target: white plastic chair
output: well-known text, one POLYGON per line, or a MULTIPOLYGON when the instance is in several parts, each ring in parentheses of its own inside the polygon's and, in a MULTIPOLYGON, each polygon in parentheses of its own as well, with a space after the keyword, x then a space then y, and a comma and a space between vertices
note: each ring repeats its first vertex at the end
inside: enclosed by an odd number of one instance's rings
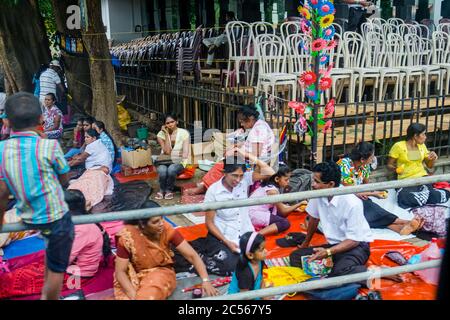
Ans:
POLYGON ((373 93, 373 97, 375 97, 375 92, 378 86, 380 75, 379 71, 375 68, 365 67, 368 62, 368 58, 365 54, 366 49, 364 44, 364 40, 362 36, 355 32, 346 32, 344 35, 345 65, 345 67, 353 70, 357 74, 358 86, 358 101, 361 102, 365 84, 366 79, 374 79, 373 93))
POLYGON ((435 30, 439 31, 449 34, 450 34, 450 23, 441 23, 437 25, 437 29, 435 30))
POLYGON ((408 66, 416 66, 420 67, 424 74, 425 96, 428 96, 428 86, 432 76, 437 76, 437 86, 438 90, 442 91, 442 73, 439 66, 431 65, 432 51, 431 41, 429 39, 421 38, 417 35, 411 34, 405 35, 405 42, 407 54, 407 62, 408 66))
POLYGON ((287 52, 286 47, 280 37, 273 35, 271 40, 267 40, 267 35, 259 35, 256 40, 257 44, 259 68, 260 72, 258 76, 258 82, 256 92, 257 97, 261 88, 268 95, 268 88, 272 87, 272 95, 276 95, 276 87, 287 85, 292 87, 292 94, 290 98, 292 100, 296 100, 297 82, 297 76, 295 75, 286 73, 286 64, 287 52))
POLYGON ((356 74, 353 73, 353 70, 344 67, 344 47, 342 39, 339 33, 335 33, 334 39, 337 43, 337 46, 333 50, 329 51, 330 55, 330 63, 333 63, 334 67, 331 71, 330 76, 332 80, 332 96, 336 98, 339 102, 345 85, 348 79, 348 94, 347 98, 348 102, 353 103, 355 100, 355 92, 356 74))
POLYGON ((382 33, 374 32, 369 32, 366 37, 366 67, 372 69, 380 74, 378 100, 382 101, 387 92, 388 83, 384 81, 388 78, 395 80, 394 99, 398 99, 402 94, 401 80, 402 80, 401 70, 396 68, 388 67, 387 58, 387 50, 384 37, 382 33))
POLYGON ((378 25, 381 29, 383 25, 386 24, 386 20, 382 18, 380 18, 374 17, 376 18, 372 18, 366 19, 373 24, 375 24, 378 25))
MULTIPOLYGON (((234 62, 234 69, 236 73, 236 84, 239 85, 240 83, 240 67, 241 63, 249 62, 255 60, 255 56, 251 53, 252 43, 252 32, 250 24, 246 22, 240 21, 232 21, 228 22, 225 28, 229 47, 229 53, 225 87, 228 87, 231 70, 231 66, 234 62)), ((247 84, 250 77, 247 72, 247 84)))
POLYGON ((449 85, 450 87, 450 35, 442 31, 435 31, 432 35, 433 48, 432 57, 432 64, 440 66, 441 69, 445 70, 446 77, 445 84, 445 95, 449 94, 450 90, 449 85))
POLYGON ((333 23, 332 25, 333 25, 335 29, 335 33, 337 33, 342 36, 343 32, 343 29, 341 25, 337 23, 333 23))
MULTIPOLYGON (((288 57, 288 73, 296 75, 298 77, 304 72, 308 70, 312 60, 311 56, 308 51, 303 48, 310 48, 312 40, 310 36, 305 34, 292 34, 287 37, 285 44, 287 49, 288 57)), ((303 100, 304 98, 304 91, 300 89, 300 95, 303 100)))
POLYGON ((287 44, 286 41, 288 37, 289 35, 301 33, 301 30, 300 21, 286 21, 288 22, 283 22, 280 26, 280 32, 282 40, 284 40, 285 42, 285 44, 287 44))
POLYGON ((385 22, 388 24, 398 26, 405 23, 406 22, 402 19, 398 18, 390 18, 385 22))
MULTIPOLYGON (((409 96, 409 89, 410 79, 413 78, 414 80, 414 94, 416 95, 417 91, 421 92, 421 85, 423 76, 423 72, 421 67, 407 66, 407 55, 404 41, 401 35, 396 33, 388 34, 386 41, 387 55, 388 68, 397 68, 401 70, 400 91, 402 93, 403 83, 403 79, 405 79, 404 88, 404 95, 407 99, 409 96)), ((404 97, 401 94, 400 97, 404 97)))

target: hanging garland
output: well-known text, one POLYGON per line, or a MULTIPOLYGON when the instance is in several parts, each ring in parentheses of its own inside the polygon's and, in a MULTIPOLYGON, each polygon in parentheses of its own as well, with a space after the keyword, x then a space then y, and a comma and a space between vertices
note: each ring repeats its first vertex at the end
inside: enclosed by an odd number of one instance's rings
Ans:
POLYGON ((310 46, 301 42, 299 47, 310 54, 314 62, 311 66, 311 70, 306 71, 299 77, 299 81, 305 92, 307 99, 306 103, 294 101, 289 102, 289 107, 293 109, 298 115, 298 119, 294 126, 294 130, 300 134, 308 133, 311 137, 318 133, 313 132, 312 125, 314 121, 317 121, 317 128, 325 133, 331 129, 333 120, 329 119, 333 116, 335 105, 335 100, 330 98, 325 107, 319 105, 323 93, 331 88, 332 82, 330 75, 333 66, 330 62, 330 51, 335 48, 337 44, 334 39, 335 29, 333 25, 335 9, 333 1, 323 0, 305 0, 303 6, 299 6, 298 10, 302 17, 300 24, 302 32, 310 36, 312 40, 310 46), (317 107, 317 119, 313 118, 313 109, 317 107), (315 64, 319 64, 319 68, 314 68, 315 64), (319 70, 318 75, 312 70, 319 70))

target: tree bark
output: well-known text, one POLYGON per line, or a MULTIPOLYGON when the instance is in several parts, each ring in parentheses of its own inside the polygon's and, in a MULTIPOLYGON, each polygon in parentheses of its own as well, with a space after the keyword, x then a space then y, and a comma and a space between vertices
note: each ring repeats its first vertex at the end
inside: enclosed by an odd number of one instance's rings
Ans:
MULTIPOLYGON (((92 94, 91 87, 90 70, 88 57, 79 57, 68 54, 61 50, 61 54, 65 69, 65 74, 67 79, 69 91, 72 98, 72 104, 80 110, 89 114, 92 114, 92 94)), ((61 34, 69 35, 79 38, 82 36, 80 29, 76 30, 68 30, 66 21, 67 23, 68 16, 66 12, 67 8, 72 5, 78 5, 78 0, 52 0, 53 9, 55 17, 57 29, 61 34)))
POLYGON ((101 10, 101 0, 90 0, 86 2, 86 8, 88 19, 88 26, 82 31, 83 40, 87 51, 89 55, 90 75, 93 99, 92 104, 92 114, 98 119, 102 120, 111 134, 118 139, 115 141, 120 141, 120 132, 118 128, 118 121, 115 90, 114 73, 107 38, 105 32, 105 28, 103 24, 101 10))
POLYGON ((38 69, 41 64, 48 63, 51 58, 48 39, 42 17, 41 17, 37 0, 18 0, 16 4, 11 4, 5 1, 0 1, 0 63, 4 71, 7 82, 7 92, 12 93, 20 91, 32 92, 32 76, 38 69))

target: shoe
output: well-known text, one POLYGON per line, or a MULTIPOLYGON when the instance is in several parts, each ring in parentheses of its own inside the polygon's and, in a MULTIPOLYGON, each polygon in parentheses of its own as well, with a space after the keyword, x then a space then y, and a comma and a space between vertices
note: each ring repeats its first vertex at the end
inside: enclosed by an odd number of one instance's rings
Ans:
POLYGON ((164 196, 162 192, 158 192, 155 197, 156 200, 160 200, 164 199, 164 196))
POLYGON ((167 192, 165 195, 164 199, 168 200, 172 200, 174 198, 174 194, 171 192, 167 192))

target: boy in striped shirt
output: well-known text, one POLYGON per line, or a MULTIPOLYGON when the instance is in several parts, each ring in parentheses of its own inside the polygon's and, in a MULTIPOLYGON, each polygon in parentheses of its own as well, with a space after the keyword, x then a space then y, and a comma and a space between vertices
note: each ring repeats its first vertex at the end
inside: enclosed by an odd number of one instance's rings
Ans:
POLYGON ((66 185, 68 181, 67 173, 70 169, 59 144, 57 140, 42 139, 36 128, 42 121, 42 113, 39 101, 36 97, 28 93, 18 93, 8 99, 5 106, 5 110, 11 129, 10 139, 0 142, 0 228, 3 221, 3 217, 8 201, 8 197, 11 192, 17 201, 16 208, 24 224, 40 230, 46 241, 46 264, 45 281, 41 299, 58 300, 65 271, 68 266, 70 254, 74 237, 74 227, 64 197, 62 185, 66 185))

